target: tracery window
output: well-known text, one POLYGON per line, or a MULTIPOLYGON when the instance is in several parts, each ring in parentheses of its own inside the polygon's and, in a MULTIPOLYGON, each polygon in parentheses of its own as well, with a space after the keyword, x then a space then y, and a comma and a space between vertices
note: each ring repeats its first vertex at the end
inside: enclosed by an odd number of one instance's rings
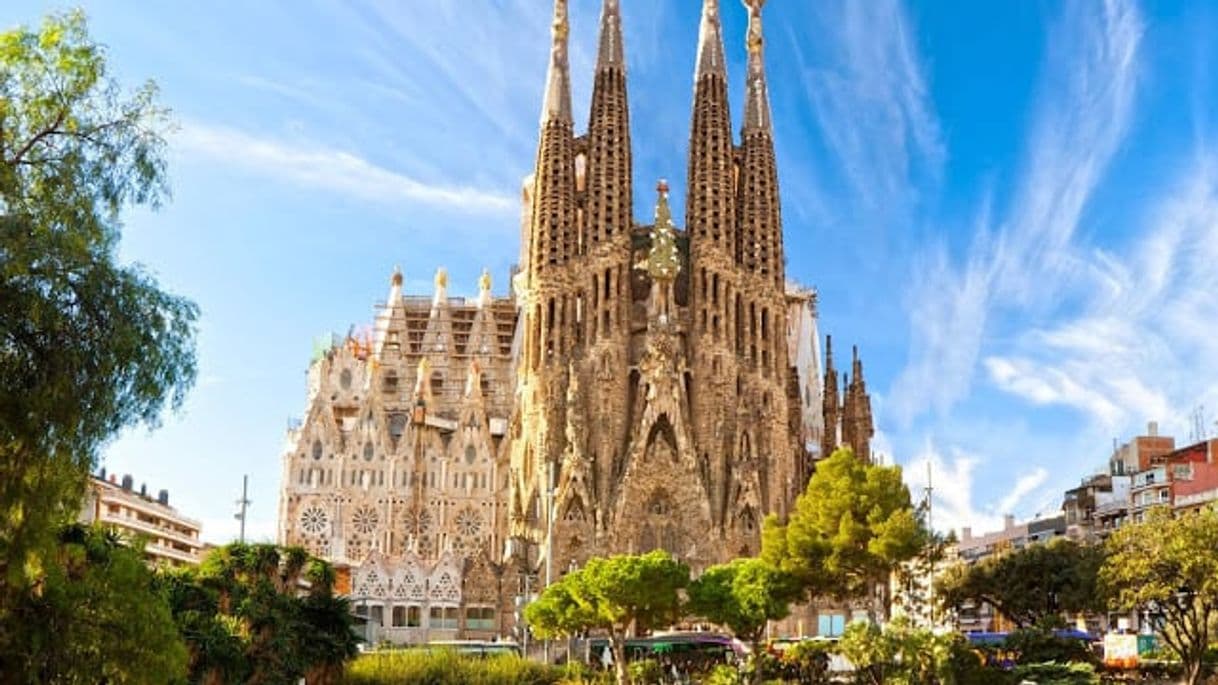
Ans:
POLYGON ((352 516, 352 526, 358 532, 364 534, 370 534, 376 531, 379 524, 379 514, 373 507, 365 505, 356 509, 352 516))
POLYGON ((482 526, 482 518, 480 514, 474 510, 467 507, 458 513, 455 523, 459 533, 466 536, 476 536, 481 532, 482 526))
POLYGON ((300 519, 300 525, 302 530, 307 533, 316 535, 322 533, 328 528, 329 522, 329 518, 327 513, 319 507, 314 506, 305 509, 302 513, 300 519))

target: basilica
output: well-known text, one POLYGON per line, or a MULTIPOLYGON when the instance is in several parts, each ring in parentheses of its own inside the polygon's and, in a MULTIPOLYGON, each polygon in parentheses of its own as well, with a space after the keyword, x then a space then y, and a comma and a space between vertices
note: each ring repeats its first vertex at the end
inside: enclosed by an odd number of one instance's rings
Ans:
POLYGON ((671 214, 666 181, 644 187, 655 213, 641 222, 635 216, 626 59, 618 0, 604 0, 587 131, 577 134, 571 101, 566 0, 556 0, 534 172, 522 187, 522 251, 506 297, 493 295, 492 275, 484 272, 474 298, 449 297, 446 271, 437 270, 431 295, 405 294, 397 271, 367 333, 337 337, 319 346, 309 367, 306 415, 290 429, 282 462, 278 539, 336 562, 343 590, 375 627, 376 639, 405 642, 512 635, 521 601, 592 556, 665 549, 694 570, 759 550, 762 518, 787 515, 820 456, 845 443, 869 460, 873 418, 858 354, 840 387, 829 345, 821 360, 815 293, 786 279, 778 177, 763 55, 762 0, 747 0, 746 83, 739 138, 734 137, 718 0, 704 0, 695 62, 684 227, 671 214))

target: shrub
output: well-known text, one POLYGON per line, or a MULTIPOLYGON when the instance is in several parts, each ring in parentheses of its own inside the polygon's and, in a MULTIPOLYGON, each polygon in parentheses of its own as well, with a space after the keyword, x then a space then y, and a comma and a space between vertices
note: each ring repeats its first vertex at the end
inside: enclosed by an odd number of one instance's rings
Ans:
POLYGON ((349 685, 555 685, 563 680, 563 669, 532 662, 513 656, 499 656, 483 659, 459 655, 450 650, 417 650, 411 649, 371 653, 361 656, 347 666, 344 682, 349 685))
POLYGON ((1082 640, 1058 637, 1053 631, 1046 627, 1037 626, 1014 631, 1007 638, 1004 645, 1006 649, 1018 653, 1020 662, 1032 664, 1051 662, 1064 663, 1081 662, 1095 664, 1096 657, 1082 640))
POLYGON ((1015 682, 1029 681, 1057 685, 1098 685, 1101 681, 1095 670, 1094 666, 1088 663, 1075 663, 1065 664, 1053 662, 1021 665, 1015 668, 1012 674, 1015 682))
POLYGON ((644 659, 631 662, 628 666, 628 671, 631 683, 638 685, 655 685, 660 683, 666 679, 666 675, 663 668, 658 661, 650 659, 644 659))

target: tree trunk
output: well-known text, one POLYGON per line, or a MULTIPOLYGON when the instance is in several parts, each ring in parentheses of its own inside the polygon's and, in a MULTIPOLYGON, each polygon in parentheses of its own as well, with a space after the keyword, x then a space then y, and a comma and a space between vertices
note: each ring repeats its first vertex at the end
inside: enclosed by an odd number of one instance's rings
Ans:
POLYGON ((1190 657, 1189 661, 1184 664, 1185 668, 1185 685, 1198 685, 1201 681, 1201 675, 1202 665, 1200 657, 1190 657))
POLYGON ((629 676, 626 661, 626 655, 624 646, 625 638, 615 633, 610 633, 609 638, 609 642, 613 658, 616 681, 618 685, 629 685, 629 676))
POLYGON ((762 681, 761 665, 763 660, 762 647, 761 649, 762 641, 759 635, 750 640, 750 644, 752 651, 750 656, 751 666, 750 682, 754 685, 759 685, 762 681))

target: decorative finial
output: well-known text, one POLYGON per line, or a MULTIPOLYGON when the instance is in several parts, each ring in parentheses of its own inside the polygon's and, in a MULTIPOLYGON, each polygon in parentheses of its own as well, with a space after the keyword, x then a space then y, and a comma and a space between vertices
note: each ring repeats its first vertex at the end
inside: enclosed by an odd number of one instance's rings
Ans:
POLYGON ((479 288, 481 292, 490 292, 492 285, 492 278, 488 269, 484 268, 479 279, 479 288))
POLYGON ((434 284, 437 289, 443 289, 447 287, 448 281, 448 275, 446 270, 443 266, 437 269, 434 279, 434 284))
POLYGON ((676 243, 675 227, 673 224, 667 198, 669 189, 666 180, 660 180, 657 185, 658 196, 655 213, 655 220, 651 235, 651 246, 646 260, 636 267, 645 269, 655 281, 671 281, 675 278, 680 268, 680 259, 676 243))
POLYGON ((543 124, 548 120, 557 119, 567 122, 571 122, 570 79, 569 72, 567 38, 569 32, 567 0, 555 0, 552 27, 552 44, 541 120, 543 124))
POLYGON ((396 286, 401 286, 403 282, 403 275, 400 266, 395 266, 393 273, 391 277, 391 285, 396 286))
POLYGON ((770 115, 763 54, 764 41, 762 28, 761 11, 765 0, 743 0, 749 12, 746 46, 748 53, 746 75, 746 92, 744 122, 744 131, 768 131, 770 127, 770 115))
POLYGON ((697 55, 696 78, 708 74, 714 74, 725 78, 726 73, 722 34, 722 29, 719 16, 719 5, 718 0, 704 0, 702 14, 697 55))

